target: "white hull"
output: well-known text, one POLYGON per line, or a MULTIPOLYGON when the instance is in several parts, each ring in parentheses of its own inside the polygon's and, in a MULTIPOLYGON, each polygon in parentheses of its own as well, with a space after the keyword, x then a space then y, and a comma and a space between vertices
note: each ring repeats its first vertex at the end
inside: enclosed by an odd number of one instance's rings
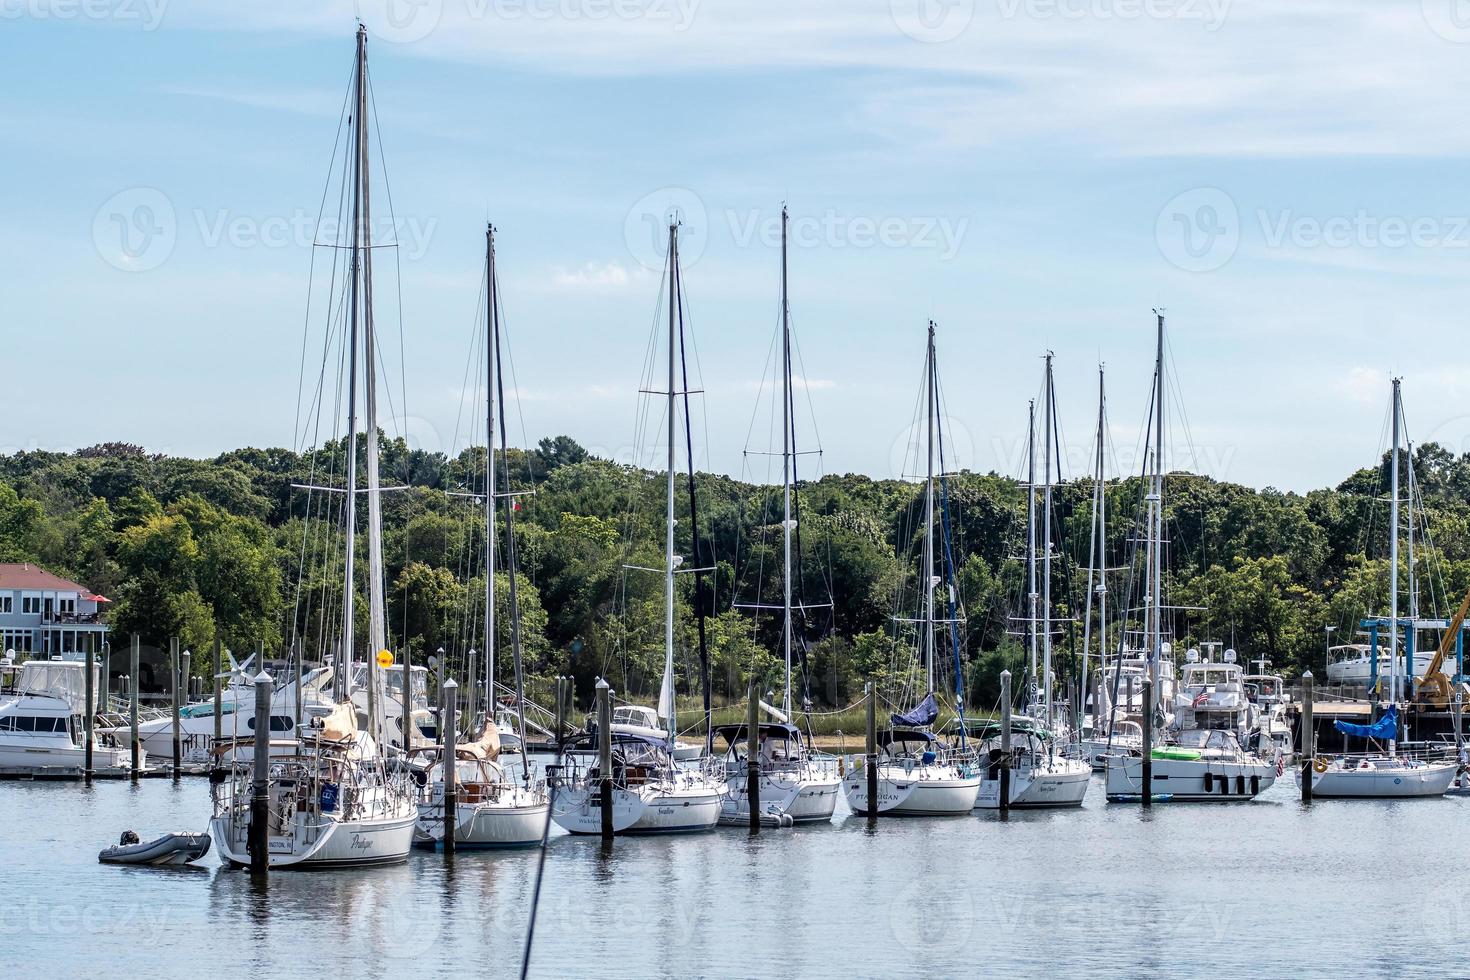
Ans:
MULTIPOLYGON (((1203 758, 1195 760, 1154 758, 1152 762, 1152 796, 1177 801, 1235 801, 1248 800, 1272 786, 1276 777, 1275 765, 1258 759, 1233 759, 1203 758)), ((1109 802, 1134 801, 1141 798, 1143 758, 1109 757, 1106 772, 1106 792, 1109 802)))
POLYGON ((1446 762, 1411 766, 1373 766, 1365 768, 1340 768, 1332 765, 1326 772, 1312 772, 1312 792, 1315 797, 1328 798, 1414 798, 1444 796, 1455 776, 1457 767, 1454 763, 1446 762))
MULTIPOLYGON (((488 804, 465 804, 457 807, 458 815, 455 838, 456 848, 499 848, 537 845, 541 841, 549 806, 546 802, 517 806, 499 806, 488 804)), ((421 804, 414 839, 416 845, 432 847, 443 845, 443 806, 436 804, 421 804)))
MULTIPOLYGON (((308 815, 299 813, 286 834, 270 834, 268 842, 270 869, 318 869, 366 866, 399 863, 407 859, 412 844, 417 816, 412 807, 398 807, 402 812, 389 815, 348 820, 322 819, 318 822, 308 822, 308 815)), ((222 856, 231 864, 245 866, 251 864, 248 849, 248 819, 233 821, 226 815, 211 820, 211 832, 222 856)))
MULTIPOLYGON (((955 775, 953 768, 942 772, 933 767, 917 766, 910 769, 903 766, 880 765, 878 776, 878 810, 880 814, 899 816, 932 816, 969 814, 974 807, 981 780, 979 776, 955 775)), ((845 794, 854 813, 863 814, 869 810, 866 767, 855 767, 843 780, 845 794)))
MULTIPOLYGON (((777 816, 788 816, 793 823, 827 822, 833 817, 842 782, 837 775, 800 777, 794 774, 766 774, 759 777, 758 789, 761 812, 777 816)), ((727 783, 727 791, 722 805, 721 822, 732 825, 749 823, 749 810, 746 775, 741 773, 730 778, 727 783)))
MULTIPOLYGON (((1373 682, 1373 662, 1369 655, 1360 658, 1329 663, 1327 667, 1327 680, 1332 683, 1366 686, 1373 682)), ((1414 658, 1414 673, 1416 678, 1421 679, 1425 676, 1429 665, 1433 658, 1433 651, 1418 651, 1414 658)), ((1384 652, 1379 655, 1379 665, 1377 677, 1387 685, 1389 671, 1389 656, 1384 652)), ((1407 672, 1407 664, 1400 655, 1398 666, 1401 676, 1407 672)))
MULTIPOLYGON (((85 749, 71 744, 65 737, 59 738, 13 736, 8 738, 0 737, 0 776, 58 777, 81 776, 85 766, 85 749), (46 745, 48 741, 64 743, 57 745, 46 745)), ((93 771, 129 770, 131 766, 131 750, 93 745, 93 771)), ((139 766, 146 769, 146 753, 140 752, 139 766)))
MULTIPOLYGON (((1013 808, 1061 808, 1081 806, 1091 781, 1092 769, 1089 763, 1076 760, 1057 760, 1049 766, 1039 770, 1024 768, 1013 770, 1011 774, 1009 806, 1013 808)), ((1000 805, 1000 779, 983 779, 974 806, 979 809, 998 809, 1000 805)))
MULTIPOLYGON (((618 834, 650 834, 706 831, 716 826, 720 813, 722 794, 719 788, 659 785, 630 789, 613 789, 613 833, 618 834)), ((595 788, 571 787, 559 793, 553 818, 559 826, 573 834, 596 835, 601 833, 601 807, 595 803, 599 793, 595 788)))

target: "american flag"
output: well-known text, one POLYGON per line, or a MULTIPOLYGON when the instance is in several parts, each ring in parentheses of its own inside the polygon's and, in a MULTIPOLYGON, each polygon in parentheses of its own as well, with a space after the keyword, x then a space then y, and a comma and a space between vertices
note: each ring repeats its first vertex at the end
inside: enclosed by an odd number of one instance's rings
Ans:
POLYGON ((1202 691, 1193 699, 1192 706, 1196 708, 1208 701, 1210 696, 1208 691, 1202 691))

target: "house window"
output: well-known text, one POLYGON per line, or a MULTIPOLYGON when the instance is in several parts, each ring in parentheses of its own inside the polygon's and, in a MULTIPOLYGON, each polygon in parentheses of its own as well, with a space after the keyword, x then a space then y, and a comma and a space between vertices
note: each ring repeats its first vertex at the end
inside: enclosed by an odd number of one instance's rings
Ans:
POLYGON ((13 596, 9 594, 0 595, 0 613, 9 614, 13 612, 13 596))
POLYGON ((58 609, 60 613, 67 614, 74 614, 76 610, 76 598, 58 598, 58 609))
POLYGON ((38 596, 32 596, 28 595, 22 597, 22 613, 28 615, 35 615, 41 613, 41 598, 38 596))

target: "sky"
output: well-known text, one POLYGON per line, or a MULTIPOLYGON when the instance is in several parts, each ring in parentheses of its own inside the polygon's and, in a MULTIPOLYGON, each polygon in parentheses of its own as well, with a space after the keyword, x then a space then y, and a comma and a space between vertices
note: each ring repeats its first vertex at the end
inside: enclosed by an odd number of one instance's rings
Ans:
POLYGON ((951 465, 1018 474, 1024 457, 1027 400, 1038 396, 1044 352, 1053 350, 1065 476, 1089 469, 1099 363, 1106 363, 1111 469, 1134 470, 1153 366, 1154 307, 1167 310, 1172 381, 1170 442, 1173 464, 1246 485, 1302 491, 1338 483, 1384 448, 1390 377, 1402 375, 1409 437, 1470 452, 1470 381, 1462 348, 1470 299, 1470 197, 1463 188, 1470 145, 1470 6, 1438 0, 308 0, 241 4, 158 0, 0 0, 0 312, 5 324, 5 450, 67 450, 115 439, 180 456, 295 442, 315 225, 352 66, 355 22, 365 22, 383 162, 391 193, 403 350, 388 427, 426 448, 455 452, 463 443, 463 386, 480 289, 485 221, 493 220, 523 441, 566 432, 604 456, 632 459, 642 367, 660 297, 660 224, 677 208, 703 404, 701 466, 750 476, 748 450, 768 449, 759 408, 779 309, 779 208, 791 208, 790 284, 804 448, 820 445, 823 472, 902 476, 920 384, 927 321, 935 321, 951 465))

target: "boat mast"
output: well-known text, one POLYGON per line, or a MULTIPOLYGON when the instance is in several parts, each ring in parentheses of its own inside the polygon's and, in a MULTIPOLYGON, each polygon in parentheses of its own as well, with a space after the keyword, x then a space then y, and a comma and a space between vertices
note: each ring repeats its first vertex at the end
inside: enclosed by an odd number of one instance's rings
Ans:
MULTIPOLYGON (((1389 696, 1390 704, 1396 706, 1398 701, 1398 656, 1399 634, 1398 599, 1399 473, 1399 441, 1401 420, 1400 379, 1395 377, 1392 381, 1392 423, 1390 476, 1391 488, 1390 519, 1390 617, 1391 621, 1389 658, 1390 668, 1389 696)), ((1390 756, 1396 755, 1396 739, 1389 739, 1390 756)))
MULTIPOLYGON (((1104 473, 1103 456, 1104 396, 1103 368, 1100 364, 1097 431, 1096 435, 1092 525, 1090 530, 1088 574, 1086 588, 1081 670, 1081 702, 1078 715, 1086 711, 1091 677, 1089 669, 1093 601, 1096 593, 1099 606, 1099 661, 1105 676, 1106 664, 1106 615, 1105 611, 1106 573, 1105 539, 1103 535, 1105 498, 1103 480, 1104 473), (1095 572, 1097 576, 1096 587, 1093 582, 1095 572)), ((1094 737, 1099 729, 1099 718, 1094 710, 1093 721, 1094 737)))
POLYGON ((1043 468, 1044 476, 1043 501, 1043 571, 1042 624, 1044 718, 1046 727, 1051 729, 1053 706, 1052 680, 1051 591, 1052 550, 1052 443, 1054 422, 1053 411, 1053 353, 1048 351, 1045 358, 1044 404, 1043 408, 1044 426, 1043 442, 1045 457, 1043 468))
POLYGON ((495 448, 497 360, 498 342, 498 294, 496 276, 493 225, 487 222, 486 233, 486 403, 487 449, 485 480, 486 489, 485 506, 486 534, 485 567, 486 578, 485 595, 485 624, 484 651, 485 692, 484 708, 487 725, 494 724, 495 680, 495 646, 496 640, 494 572, 495 568, 496 510, 495 448))
POLYGON ((793 467, 790 334, 789 324, 788 273, 788 246, 787 242, 788 210, 783 204, 781 216, 781 296, 782 318, 782 383, 781 387, 783 434, 783 638, 786 680, 782 712, 791 717, 791 684, 793 641, 792 587, 792 537, 795 524, 792 518, 792 471, 793 467))
POLYGON ((364 375, 367 494, 368 503, 370 644, 366 659, 368 715, 368 731, 376 739, 380 738, 381 669, 376 664, 376 654, 386 647, 385 611, 383 581, 384 571, 380 497, 379 451, 376 384, 377 378, 375 335, 372 300, 372 233, 370 203, 370 167, 367 116, 366 57, 364 36, 358 83, 358 152, 360 157, 363 318, 364 375))
POLYGON ((1027 493, 1026 542, 1025 556, 1028 578, 1028 597, 1027 632, 1029 651, 1029 685, 1027 711, 1033 713, 1036 699, 1038 662, 1037 615, 1038 596, 1036 575, 1035 536, 1035 422, 1034 399, 1028 402, 1028 443, 1027 454, 1028 464, 1027 493))
POLYGON ((671 221, 669 228, 669 325, 667 411, 668 418, 666 502, 665 605, 665 663, 659 705, 660 711, 666 711, 671 743, 677 733, 677 723, 674 684, 674 625, 676 556, 675 551, 675 450, 677 310, 676 283, 678 278, 677 221, 671 221))
POLYGON ((1156 309, 1157 339, 1155 385, 1155 452, 1151 491, 1149 495, 1150 510, 1149 561, 1149 600, 1150 634, 1149 673, 1153 691, 1152 701, 1146 710, 1154 711, 1160 700, 1159 681, 1160 663, 1162 656, 1162 547, 1163 525, 1164 423, 1164 316, 1162 311, 1156 309))
MULTIPOLYGON (((511 635, 519 743, 522 747, 521 756, 523 783, 530 785, 529 754, 524 748, 526 744, 525 705, 522 640, 522 623, 517 590, 517 553, 515 533, 515 504, 507 507, 505 520, 507 528, 506 561, 508 580, 508 598, 511 616, 511 635)), ((504 395, 502 361, 500 355, 500 326, 498 312, 498 292, 493 261, 493 227, 487 226, 487 245, 490 257, 488 271, 491 308, 496 311, 491 321, 492 330, 487 339, 493 370, 491 381, 503 407, 504 395)), ((487 674, 487 725, 494 724, 488 703, 493 700, 493 674, 487 674)), ((501 443, 506 445, 506 414, 502 408, 500 417, 501 443)), ((509 490, 509 459, 503 452, 502 460, 506 470, 506 485, 509 490)), ((493 541, 495 527, 493 521, 487 527, 487 537, 493 541)), ((493 435, 487 446, 493 462, 493 435)), ((487 579, 493 579, 493 566, 487 566, 487 579)), ((487 649, 493 649, 493 642, 486 642, 487 649)), ((486 400, 493 405, 493 397, 488 395, 486 400)), ((487 549, 487 561, 494 552, 487 549)))
POLYGON ((934 387, 934 344, 935 324, 931 319, 928 326, 926 354, 926 406, 927 420, 925 506, 925 529, 923 559, 924 591, 925 595, 924 616, 925 627, 923 652, 927 675, 928 692, 934 691, 934 668, 933 649, 935 628, 933 595, 935 586, 933 537, 934 519, 934 424, 937 407, 934 387))
POLYGON ((356 531, 357 465, 357 409, 360 291, 360 284, 363 256, 361 218, 362 167, 364 154, 365 130, 363 123, 366 29, 360 24, 356 39, 353 177, 350 254, 351 274, 349 283, 348 400, 346 421, 348 436, 346 459, 345 544, 342 636, 337 666, 338 676, 337 687, 343 701, 351 698, 354 647, 354 567, 356 531))

